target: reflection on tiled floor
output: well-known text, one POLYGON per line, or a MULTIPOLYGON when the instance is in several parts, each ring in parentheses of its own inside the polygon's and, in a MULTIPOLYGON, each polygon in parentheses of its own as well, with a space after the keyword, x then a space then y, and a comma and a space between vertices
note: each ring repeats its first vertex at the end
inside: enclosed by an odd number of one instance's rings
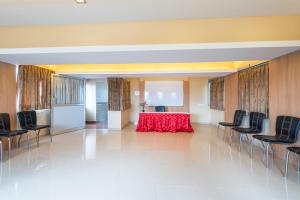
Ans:
POLYGON ((133 126, 129 126, 123 131, 104 131, 93 129, 82 130, 53 137, 53 143, 49 143, 49 138, 42 138, 39 149, 33 144, 31 150, 27 149, 26 142, 20 149, 16 149, 12 158, 1 163, 0 167, 0 200, 7 200, 61 200, 103 200, 200 200, 242 200, 298 200, 300 196, 300 180, 295 171, 291 167, 289 179, 284 179, 282 175, 283 165, 282 161, 278 162, 268 170, 264 167, 261 150, 255 149, 253 160, 249 159, 245 145, 242 152, 238 153, 236 143, 231 147, 223 142, 221 137, 217 136, 215 127, 195 125, 195 134, 181 133, 136 133, 133 126))
POLYGON ((86 129, 107 129, 107 126, 108 122, 106 121, 102 122, 88 123, 86 123, 86 129))

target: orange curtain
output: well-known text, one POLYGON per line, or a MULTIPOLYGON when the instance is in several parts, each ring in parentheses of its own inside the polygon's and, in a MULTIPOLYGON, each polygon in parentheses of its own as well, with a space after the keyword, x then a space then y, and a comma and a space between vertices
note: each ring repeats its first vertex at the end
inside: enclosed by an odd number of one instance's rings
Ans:
POLYGON ((258 65, 238 72, 238 95, 239 109, 245 110, 248 112, 262 112, 268 116, 269 108, 269 66, 267 62, 262 64, 258 65))
POLYGON ((222 78, 218 78, 212 79, 210 81, 210 107, 211 109, 220 110, 224 110, 224 77, 220 77, 222 78))
POLYGON ((49 109, 51 106, 51 75, 55 72, 50 70, 42 68, 36 66, 26 65, 21 65, 18 69, 17 83, 18 103, 20 111, 27 110, 49 109))

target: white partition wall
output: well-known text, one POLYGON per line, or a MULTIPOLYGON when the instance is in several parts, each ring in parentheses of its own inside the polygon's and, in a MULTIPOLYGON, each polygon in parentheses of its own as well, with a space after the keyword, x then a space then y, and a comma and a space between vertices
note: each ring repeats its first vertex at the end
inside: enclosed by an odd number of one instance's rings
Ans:
POLYGON ((59 75, 54 75, 52 81, 53 84, 52 89, 52 98, 51 121, 51 130, 52 134, 59 134, 76 130, 81 129, 85 127, 85 81, 82 79, 59 75))

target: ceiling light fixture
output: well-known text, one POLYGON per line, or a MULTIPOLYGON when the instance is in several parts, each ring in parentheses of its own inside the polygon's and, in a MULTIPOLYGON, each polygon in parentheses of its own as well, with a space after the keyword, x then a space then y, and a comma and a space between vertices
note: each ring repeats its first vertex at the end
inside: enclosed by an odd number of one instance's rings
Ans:
POLYGON ((75 2, 79 4, 83 4, 87 3, 87 0, 75 0, 75 2))

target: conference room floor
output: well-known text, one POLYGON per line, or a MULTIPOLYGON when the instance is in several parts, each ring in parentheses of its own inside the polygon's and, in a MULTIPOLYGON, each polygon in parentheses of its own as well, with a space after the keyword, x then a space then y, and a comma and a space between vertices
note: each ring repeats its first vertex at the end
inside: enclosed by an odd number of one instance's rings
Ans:
POLYGON ((25 142, 20 149, 15 150, 12 158, 1 163, 0 173, 0 200, 7 200, 34 200, 38 199, 49 200, 86 199, 121 200, 192 200, 196 199, 215 200, 225 199, 232 200, 257 200, 261 199, 268 200, 288 200, 299 199, 300 193, 300 178, 292 168, 288 179, 284 179, 279 168, 283 169, 283 163, 279 162, 268 170, 264 167, 262 160, 262 153, 259 149, 255 149, 253 161, 249 157, 245 147, 241 153, 237 152, 236 143, 231 147, 218 137, 215 127, 202 125, 194 125, 195 134, 183 133, 136 133, 133 125, 121 131, 112 132, 88 129, 60 135, 54 137, 53 143, 49 143, 49 138, 43 137, 39 148, 33 145, 29 152, 25 142))

